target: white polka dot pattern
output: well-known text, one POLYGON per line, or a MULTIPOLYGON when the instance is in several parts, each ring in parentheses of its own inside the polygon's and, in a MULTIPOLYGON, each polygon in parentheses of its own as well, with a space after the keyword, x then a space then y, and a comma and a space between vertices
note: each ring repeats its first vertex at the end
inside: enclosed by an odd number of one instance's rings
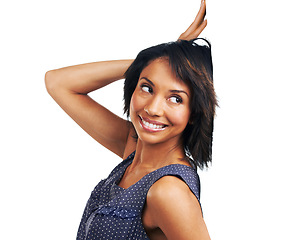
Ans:
POLYGON ((167 175, 177 176, 185 182, 199 201, 200 191, 200 184, 199 177, 196 171, 191 167, 179 164, 174 164, 163 167, 152 172, 146 175, 136 183, 126 189, 121 188, 117 184, 120 180, 128 166, 132 163, 135 151, 128 158, 120 163, 110 174, 107 179, 101 180, 97 186, 93 190, 85 208, 79 228, 76 240, 127 239, 137 240, 142 239, 149 239, 142 224, 141 214, 145 203, 147 193, 150 187, 160 178, 167 175))

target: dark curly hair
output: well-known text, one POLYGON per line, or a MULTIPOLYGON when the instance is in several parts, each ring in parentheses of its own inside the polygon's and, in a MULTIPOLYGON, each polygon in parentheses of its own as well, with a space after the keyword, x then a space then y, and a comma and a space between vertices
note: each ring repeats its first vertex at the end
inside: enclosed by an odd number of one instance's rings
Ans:
POLYGON ((198 38, 190 41, 180 40, 175 42, 165 43, 151 47, 141 51, 128 69, 125 74, 124 93, 124 112, 129 117, 130 100, 138 82, 141 71, 154 60, 160 58, 164 58, 168 60, 173 72, 177 78, 184 82, 190 87, 192 96, 190 105, 191 113, 190 120, 185 129, 182 136, 183 144, 186 154, 195 165, 201 169, 208 166, 212 159, 213 122, 215 113, 215 108, 217 105, 217 100, 213 85, 213 69, 211 53, 211 45, 206 39, 198 38), (201 40, 204 44, 198 44, 201 40))

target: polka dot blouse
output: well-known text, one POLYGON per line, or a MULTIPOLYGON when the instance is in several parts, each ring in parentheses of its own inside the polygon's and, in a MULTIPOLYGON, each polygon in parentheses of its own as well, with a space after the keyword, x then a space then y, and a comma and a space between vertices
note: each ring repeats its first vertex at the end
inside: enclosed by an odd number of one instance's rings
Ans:
POLYGON ((133 152, 128 158, 123 161, 115 168, 106 179, 100 181, 98 185, 93 190, 85 208, 81 221, 77 235, 77 240, 90 240, 133 239, 149 239, 142 224, 141 214, 145 203, 147 192, 154 183, 163 176, 170 175, 176 176, 183 180, 189 187, 199 201, 200 191, 200 182, 197 172, 192 168, 188 166, 180 164, 174 164, 163 167, 152 172, 146 175, 136 183, 126 189, 122 188, 117 185, 121 179, 127 167, 132 163, 135 152, 133 152))

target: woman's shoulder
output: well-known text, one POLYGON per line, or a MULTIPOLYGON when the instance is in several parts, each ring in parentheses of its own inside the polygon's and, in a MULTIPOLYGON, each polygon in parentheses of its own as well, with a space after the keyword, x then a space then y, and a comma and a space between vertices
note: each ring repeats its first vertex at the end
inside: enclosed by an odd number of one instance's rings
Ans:
POLYGON ((161 178, 161 179, 154 183, 148 192, 146 202, 146 209, 147 219, 150 219, 151 227, 160 228, 162 229, 166 236, 172 236, 173 232, 176 234, 181 234, 181 232, 176 229, 175 230, 176 226, 182 226, 181 230, 182 229, 187 229, 192 230, 190 228, 194 227, 198 220, 202 218, 202 213, 198 199, 196 197, 184 181, 177 177, 173 176, 165 176, 161 178))
POLYGON ((196 198, 189 187, 185 181, 178 177, 170 175, 166 175, 161 178, 152 185, 148 192, 147 198, 155 201, 155 200, 161 203, 171 199, 174 198, 180 198, 178 197, 185 198, 190 197, 191 199, 193 195, 196 198))

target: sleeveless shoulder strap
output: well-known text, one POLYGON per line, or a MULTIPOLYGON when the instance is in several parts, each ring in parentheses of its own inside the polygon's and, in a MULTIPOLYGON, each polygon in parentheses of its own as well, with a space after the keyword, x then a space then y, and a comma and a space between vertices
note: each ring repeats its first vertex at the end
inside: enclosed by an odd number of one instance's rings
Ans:
POLYGON ((200 205, 200 182, 199 177, 196 171, 191 167, 179 164, 172 164, 174 165, 169 165, 156 170, 146 175, 140 180, 136 183, 128 188, 124 190, 107 204, 112 208, 116 205, 118 209, 131 212, 136 215, 141 213, 145 204, 146 198, 148 191, 153 184, 158 180, 164 176, 169 176, 167 175, 175 176, 179 178, 185 182, 196 197, 200 205))
POLYGON ((150 179, 147 190, 148 191, 149 189, 156 181, 165 176, 175 176, 179 178, 185 182, 196 197, 200 202, 200 180, 198 175, 196 171, 192 168, 188 166, 179 164, 172 164, 174 165, 169 165, 159 169, 154 172, 152 172, 152 176, 147 178, 149 178, 150 179))
MULTIPOLYGON (((188 166, 179 164, 172 164, 174 165, 169 165, 159 169, 152 173, 152 177, 149 177, 150 181, 146 188, 146 193, 147 195, 147 193, 149 189, 156 181, 165 176, 175 176, 179 178, 184 181, 192 192, 196 197, 200 206, 203 215, 202 207, 200 201, 200 179, 198 173, 192 168, 188 166)), ((144 206, 145 201, 142 205, 144 206)))

